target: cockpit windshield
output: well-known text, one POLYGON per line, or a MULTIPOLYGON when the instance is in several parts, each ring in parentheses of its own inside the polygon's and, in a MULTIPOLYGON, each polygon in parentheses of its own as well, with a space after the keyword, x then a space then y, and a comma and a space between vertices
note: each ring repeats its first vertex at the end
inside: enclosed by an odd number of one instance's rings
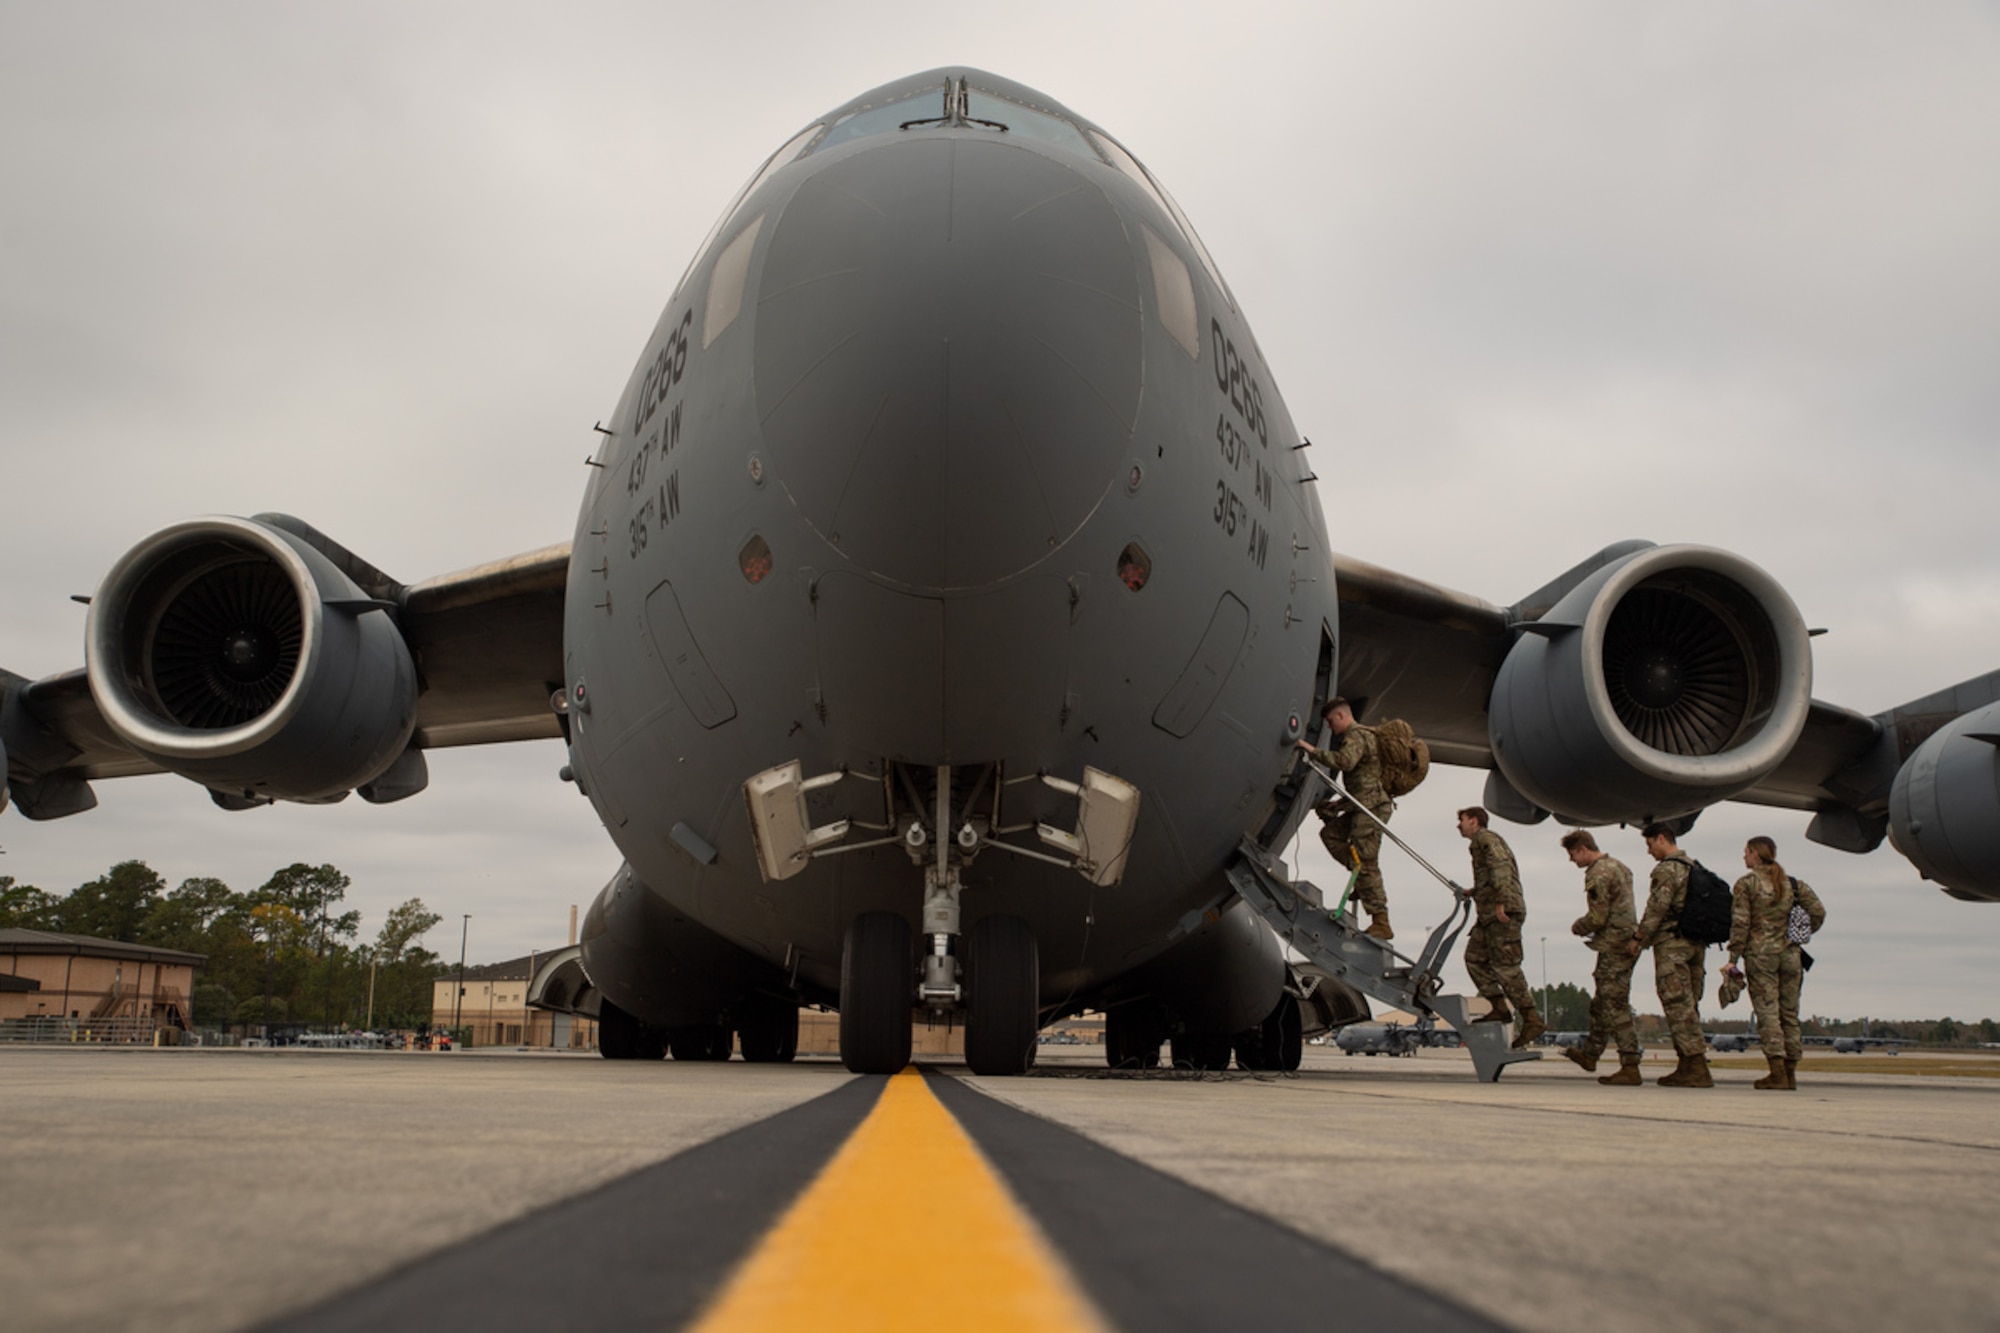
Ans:
POLYGON ((1072 124, 1055 116, 998 96, 967 87, 966 114, 972 122, 989 126, 1004 126, 1009 133, 1090 157, 1096 156, 1081 132, 1072 124))
POLYGON ((856 111, 835 122, 811 149, 812 153, 865 137, 931 128, 956 128, 986 130, 998 134, 1009 134, 1097 159, 1099 155, 1079 128, 1059 116, 987 91, 975 89, 964 79, 949 79, 940 86, 856 111))
POLYGON ((884 104, 856 111, 833 125, 811 151, 818 152, 845 142, 895 131, 908 122, 940 123, 946 111, 946 90, 942 86, 884 104))

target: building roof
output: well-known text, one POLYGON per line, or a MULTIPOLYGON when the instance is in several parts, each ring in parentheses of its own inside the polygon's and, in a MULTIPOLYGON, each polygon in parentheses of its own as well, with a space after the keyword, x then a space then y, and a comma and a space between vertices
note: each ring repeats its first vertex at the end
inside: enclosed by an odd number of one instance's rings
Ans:
MULTIPOLYGON (((501 962, 467 967, 463 975, 467 981, 529 980, 531 960, 547 957, 551 950, 501 962)), ((452 966, 441 980, 451 980, 457 977, 457 969, 452 966)))
POLYGON ((206 955, 78 935, 18 928, 0 929, 0 954, 73 955, 199 966, 207 961, 206 955))

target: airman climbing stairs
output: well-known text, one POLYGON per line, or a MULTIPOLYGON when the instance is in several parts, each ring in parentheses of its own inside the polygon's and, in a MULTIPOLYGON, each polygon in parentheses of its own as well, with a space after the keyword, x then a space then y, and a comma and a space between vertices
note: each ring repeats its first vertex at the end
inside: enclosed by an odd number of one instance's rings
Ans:
POLYGON ((1495 1082, 1506 1065, 1542 1058, 1539 1049, 1510 1050, 1512 1025, 1504 1022, 1473 1022, 1469 996, 1442 993, 1441 969, 1471 916, 1471 896, 1418 857, 1419 862, 1454 893, 1453 912, 1432 932, 1417 959, 1400 955, 1390 944, 1353 927, 1351 914, 1329 912, 1321 891, 1310 882, 1288 879, 1281 860, 1247 836, 1225 870, 1234 890, 1285 942, 1308 962, 1373 999, 1405 1011, 1442 1020, 1460 1034, 1481 1082, 1495 1082))

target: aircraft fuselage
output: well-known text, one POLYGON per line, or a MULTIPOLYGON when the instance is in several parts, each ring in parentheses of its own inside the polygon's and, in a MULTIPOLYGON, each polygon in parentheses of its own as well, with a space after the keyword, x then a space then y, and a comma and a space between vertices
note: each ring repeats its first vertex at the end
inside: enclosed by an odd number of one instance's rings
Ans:
MULTIPOLYGON (((904 79, 819 120, 779 151, 724 217, 668 304, 606 426, 578 520, 566 599, 565 658, 573 769, 633 872, 676 917, 694 920, 821 997, 839 991, 843 930, 861 912, 919 913, 924 861, 899 836, 934 807, 942 768, 953 812, 979 815, 984 833, 1070 819, 1075 802, 1035 776, 1077 780, 1089 765, 1135 784, 1143 802, 1122 881, 1097 887, 1065 868, 987 847, 962 861, 965 927, 992 913, 1024 918, 1039 942, 1041 1006, 1081 1003, 1199 927, 1228 891, 1219 869, 1244 834, 1297 821, 1274 794, 1333 667, 1334 582, 1324 523, 1293 422, 1248 326, 1197 241, 1158 188, 1109 136, 1029 90, 967 70, 904 79), (814 795, 814 816, 890 823, 879 846, 822 858, 783 882, 761 878, 742 790, 753 773, 794 759, 806 773, 851 775, 814 795)), ((671 998, 631 970, 600 980, 617 1003, 668 1022, 671 998)), ((585 947, 610 918, 601 899, 585 947)))

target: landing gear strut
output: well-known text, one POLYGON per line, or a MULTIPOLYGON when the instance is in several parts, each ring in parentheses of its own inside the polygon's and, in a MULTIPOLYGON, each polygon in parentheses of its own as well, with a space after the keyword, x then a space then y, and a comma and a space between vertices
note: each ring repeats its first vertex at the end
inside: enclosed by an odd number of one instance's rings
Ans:
POLYGON ((1149 1000, 1119 1006, 1107 1012, 1105 1043, 1107 1063, 1114 1069, 1152 1069, 1157 1067, 1162 1043, 1165 1039, 1165 1022, 1157 1008, 1149 1000))
POLYGON ((798 1005, 794 1000, 760 996, 754 998, 739 1021, 737 1031, 738 1043, 745 1062, 756 1063, 790 1063, 796 1056, 798 1040, 798 1005))
POLYGON ((677 1062, 719 1062, 729 1060, 732 1049, 732 1034, 728 1027, 715 1024, 703 1024, 676 1027, 666 1030, 666 1043, 668 1051, 677 1062))
POLYGON ((1231 1038, 1225 1034, 1197 1033, 1183 1032, 1172 1037, 1171 1044, 1174 1068, 1209 1072, 1227 1070, 1232 1052, 1231 1038))

